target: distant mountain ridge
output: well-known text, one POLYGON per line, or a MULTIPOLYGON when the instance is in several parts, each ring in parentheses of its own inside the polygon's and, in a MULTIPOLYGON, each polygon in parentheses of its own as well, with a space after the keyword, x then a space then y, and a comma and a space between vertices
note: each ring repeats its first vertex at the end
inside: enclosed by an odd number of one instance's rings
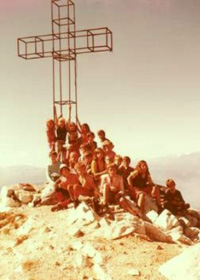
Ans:
POLYGON ((28 183, 37 184, 41 183, 45 181, 45 168, 36 167, 30 166, 22 166, 18 165, 20 166, 12 166, 8 167, 0 168, 0 187, 4 185, 8 185, 20 183, 28 183))
POLYGON ((174 156, 159 158, 152 159, 148 161, 150 167, 150 171, 155 182, 159 184, 164 184, 168 178, 173 178, 176 182, 177 188, 183 193, 184 199, 190 203, 194 207, 200 209, 200 204, 199 200, 200 194, 199 184, 200 180, 200 152, 195 152, 197 153, 185 154, 177 156, 174 156))

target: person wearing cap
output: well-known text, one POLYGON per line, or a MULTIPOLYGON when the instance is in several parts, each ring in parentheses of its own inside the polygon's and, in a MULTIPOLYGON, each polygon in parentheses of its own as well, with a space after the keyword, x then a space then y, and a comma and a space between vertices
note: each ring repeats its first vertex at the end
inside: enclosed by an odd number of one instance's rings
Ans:
POLYGON ((69 172, 69 168, 65 164, 61 164, 60 167, 60 176, 58 180, 51 186, 53 187, 51 191, 52 192, 47 192, 46 194, 44 189, 44 191, 41 195, 41 196, 40 200, 36 201, 35 200, 34 206, 39 205, 55 205, 59 207, 52 208, 52 211, 59 210, 67 207, 67 206, 71 201, 69 190, 74 184, 79 184, 78 176, 69 172))

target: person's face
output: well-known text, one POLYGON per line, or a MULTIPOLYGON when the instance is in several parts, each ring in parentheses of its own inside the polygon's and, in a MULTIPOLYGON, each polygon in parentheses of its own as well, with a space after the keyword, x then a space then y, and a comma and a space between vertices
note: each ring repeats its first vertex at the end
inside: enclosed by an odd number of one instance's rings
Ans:
POLYGON ((49 121, 48 123, 47 121, 47 127, 51 129, 52 128, 54 128, 54 122, 53 121, 49 121))
POLYGON ((110 152, 112 150, 110 145, 104 145, 104 151, 106 152, 110 152))
POLYGON ((81 128, 81 132, 83 133, 87 133, 89 131, 87 126, 86 125, 82 125, 81 128))
POLYGON ((86 155, 88 156, 84 156, 84 160, 85 164, 90 164, 92 161, 92 156, 90 155, 86 155))
POLYGON ((94 140, 94 136, 93 135, 89 135, 87 138, 89 142, 93 142, 94 140))
POLYGON ((100 151, 99 150, 96 154, 98 159, 103 159, 103 153, 100 151))
POLYGON ((146 173, 147 171, 147 165, 144 163, 142 163, 140 167, 142 173, 146 173))
POLYGON ((77 171, 78 175, 83 176, 86 174, 86 169, 85 165, 82 166, 77 169, 77 171))
POLYGON ((68 177, 69 173, 68 169, 66 168, 62 168, 60 173, 61 173, 62 176, 67 177, 68 177))
POLYGON ((171 192, 174 192, 175 190, 175 186, 174 182, 170 182, 170 184, 168 186, 171 192))
POLYGON ((123 158, 123 164, 125 168, 128 168, 130 164, 130 161, 129 160, 125 158, 124 160, 123 158))
POLYGON ((120 157, 116 157, 118 158, 115 158, 114 163, 118 166, 120 166, 122 162, 122 159, 120 157))
POLYGON ((105 138, 105 134, 103 133, 99 133, 98 135, 101 140, 103 140, 105 138))
POLYGON ((62 119, 60 120, 59 120, 58 124, 62 129, 65 125, 65 121, 66 120, 62 119))
POLYGON ((74 132, 78 129, 76 129, 76 124, 75 123, 71 123, 70 122, 69 127, 70 132, 74 132))
POLYGON ((51 155, 50 157, 52 162, 55 162, 57 159, 57 155, 51 155))
POLYGON ((110 177, 112 177, 116 175, 116 168, 115 167, 111 167, 108 169, 108 173, 110 177))

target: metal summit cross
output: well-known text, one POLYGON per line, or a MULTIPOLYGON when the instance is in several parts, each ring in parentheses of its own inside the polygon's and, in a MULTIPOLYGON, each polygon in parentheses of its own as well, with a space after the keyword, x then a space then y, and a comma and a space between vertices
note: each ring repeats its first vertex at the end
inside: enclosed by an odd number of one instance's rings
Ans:
POLYGON ((52 57, 52 67, 53 69, 52 73, 53 79, 53 105, 59 106, 60 112, 63 116, 63 106, 67 105, 68 109, 69 121, 72 117, 72 113, 76 120, 78 116, 77 95, 77 56, 78 54, 99 52, 112 51, 113 47, 112 32, 106 27, 81 30, 76 30, 75 3, 71 0, 51 0, 51 24, 52 34, 34 36, 21 38, 18 38, 17 42, 18 50, 18 56, 25 59, 35 59, 52 57), (72 111, 72 107, 75 109, 72 111))

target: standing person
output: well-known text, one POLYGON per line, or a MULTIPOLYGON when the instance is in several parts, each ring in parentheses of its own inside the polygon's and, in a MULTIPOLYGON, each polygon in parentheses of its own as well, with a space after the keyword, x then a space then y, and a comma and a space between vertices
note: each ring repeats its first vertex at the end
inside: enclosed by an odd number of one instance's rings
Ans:
POLYGON ((68 120, 67 124, 66 122, 66 128, 68 133, 68 137, 67 154, 67 160, 69 160, 70 154, 72 152, 77 152, 79 155, 79 143, 78 139, 79 137, 78 132, 78 128, 76 124, 75 123, 68 120))
POLYGON ((66 158, 66 148, 64 146, 66 142, 67 133, 66 122, 64 118, 63 117, 59 117, 58 119, 57 115, 56 106, 54 105, 55 122, 56 126, 56 139, 57 151, 62 157, 62 162, 65 162, 66 158))
POLYGON ((50 151, 54 151, 55 149, 56 136, 55 133, 55 124, 53 120, 54 119, 51 119, 47 120, 46 124, 46 128, 47 140, 49 144, 50 151))
POLYGON ((139 161, 135 169, 129 176, 127 180, 129 184, 129 193, 131 194, 131 198, 135 198, 139 207, 140 208, 142 212, 144 212, 145 202, 145 196, 148 195, 151 197, 155 198, 158 208, 160 208, 161 207, 160 198, 159 188, 156 186, 152 180, 147 163, 143 160, 139 161))

